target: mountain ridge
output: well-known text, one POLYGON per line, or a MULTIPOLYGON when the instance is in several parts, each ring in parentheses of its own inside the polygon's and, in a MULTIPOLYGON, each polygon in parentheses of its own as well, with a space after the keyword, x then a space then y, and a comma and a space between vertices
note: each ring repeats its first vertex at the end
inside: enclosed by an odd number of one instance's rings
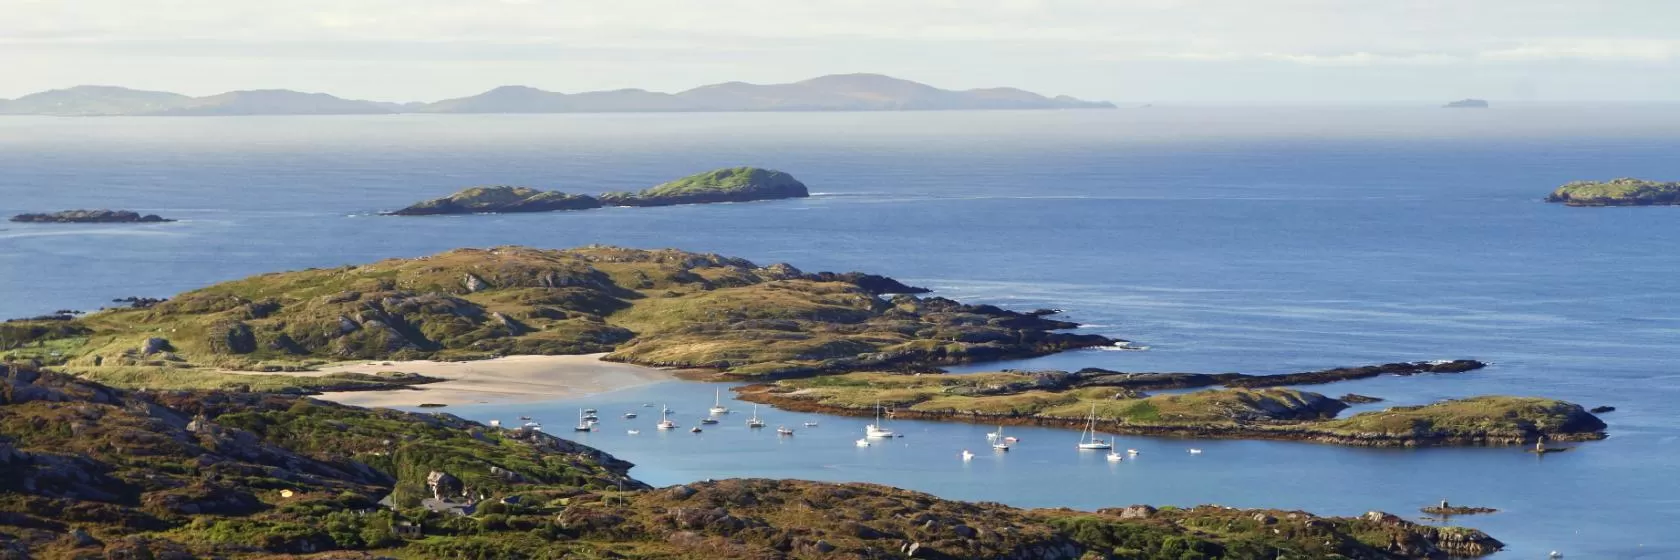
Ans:
POLYGON ((1051 97, 1013 87, 949 90, 885 75, 860 73, 826 75, 791 83, 761 84, 733 81, 704 85, 670 94, 635 88, 565 93, 518 85, 502 85, 475 95, 428 102, 399 103, 349 99, 328 94, 279 89, 240 90, 200 97, 111 86, 78 86, 34 93, 11 100, 0 99, 0 115, 89 116, 204 116, 434 113, 439 114, 489 114, 646 112, 879 111, 932 110, 1025 110, 1115 108, 1110 102, 1082 100, 1064 95, 1051 97))

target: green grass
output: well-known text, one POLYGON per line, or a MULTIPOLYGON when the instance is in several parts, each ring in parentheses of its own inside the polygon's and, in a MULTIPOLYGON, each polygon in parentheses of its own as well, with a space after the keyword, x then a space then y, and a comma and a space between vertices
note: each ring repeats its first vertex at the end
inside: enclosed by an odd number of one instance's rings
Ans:
POLYGON ((803 186, 789 174, 783 172, 753 167, 736 167, 719 169, 693 175, 661 184, 642 191, 639 196, 647 198, 691 196, 699 194, 745 192, 769 187, 774 188, 796 185, 803 186))

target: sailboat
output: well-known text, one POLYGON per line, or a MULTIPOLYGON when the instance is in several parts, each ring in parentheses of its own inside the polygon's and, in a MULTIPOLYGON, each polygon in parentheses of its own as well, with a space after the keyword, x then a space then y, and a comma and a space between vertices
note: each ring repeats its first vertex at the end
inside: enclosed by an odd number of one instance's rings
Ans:
POLYGON ((674 422, 669 420, 663 411, 661 415, 661 421, 655 426, 659 429, 664 430, 674 429, 678 427, 674 422))
POLYGON ((591 431, 593 427, 583 411, 580 408, 580 419, 578 424, 574 429, 574 431, 581 432, 586 432, 591 431))
POLYGON ((758 407, 755 403, 752 417, 747 420, 747 426, 750 428, 763 428, 766 424, 758 417, 757 412, 758 407))
POLYGON ((895 436, 892 430, 888 429, 882 419, 881 414, 882 408, 877 401, 875 408, 876 416, 875 423, 866 426, 866 438, 891 438, 895 436))
POLYGON ((716 392, 715 405, 708 410, 712 414, 724 414, 730 412, 727 408, 721 405, 721 389, 717 389, 716 392))
POLYGON ((1010 438, 1006 438, 1002 436, 1002 427, 1000 424, 997 432, 998 436, 992 445, 995 450, 1004 451, 1008 451, 1011 447, 1010 438))
POLYGON ((1111 442, 1096 438, 1095 427, 1095 406, 1093 403, 1092 410, 1087 427, 1082 433, 1080 442, 1077 445, 1078 449, 1085 450, 1103 450, 1112 448, 1111 442))
POLYGON ((794 434, 794 430, 790 429, 785 426, 781 426, 777 428, 777 433, 782 436, 790 436, 794 434))

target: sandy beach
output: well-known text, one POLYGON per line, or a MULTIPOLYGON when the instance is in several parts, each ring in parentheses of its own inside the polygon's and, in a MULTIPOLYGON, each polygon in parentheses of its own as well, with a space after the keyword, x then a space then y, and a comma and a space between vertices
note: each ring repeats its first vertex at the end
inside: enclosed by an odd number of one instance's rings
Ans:
POLYGON ((470 362, 407 361, 350 363, 322 368, 315 375, 345 372, 374 373, 384 371, 399 371, 446 379, 442 382, 415 386, 409 390, 335 392, 323 393, 319 398, 349 405, 375 407, 412 407, 425 403, 452 405, 545 400, 616 390, 675 379, 670 372, 649 367, 601 361, 602 354, 562 356, 517 356, 470 362))

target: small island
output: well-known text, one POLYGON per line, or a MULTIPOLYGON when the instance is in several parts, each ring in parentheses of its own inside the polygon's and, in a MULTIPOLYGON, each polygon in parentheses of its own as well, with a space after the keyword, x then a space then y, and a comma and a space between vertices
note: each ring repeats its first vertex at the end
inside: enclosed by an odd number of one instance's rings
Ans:
POLYGON ((99 210, 72 210, 50 213, 28 213, 16 215, 10 218, 10 222, 27 223, 160 223, 176 221, 153 214, 143 215, 134 211, 101 209, 99 210))
POLYGON ((596 209, 606 206, 644 207, 770 200, 809 197, 806 185, 784 172, 753 167, 737 167, 720 169, 688 176, 634 193, 611 192, 596 196, 541 190, 527 187, 497 186, 469 188, 446 197, 421 202, 388 214, 402 216, 495 213, 541 212, 596 209))
MULTIPOLYGON (((1550 399, 1506 396, 1483 396, 1451 400, 1420 406, 1398 406, 1337 419, 1348 404, 1317 393, 1285 388, 1219 388, 1179 394, 1148 395, 1126 386, 1121 379, 1064 372, 1001 372, 974 374, 925 374, 855 373, 751 385, 736 389, 741 399, 794 411, 864 416, 875 415, 877 403, 890 411, 892 417, 997 424, 1084 427, 1094 414, 1097 431, 1118 434, 1205 438, 1293 440, 1366 447, 1411 447, 1527 444, 1538 440, 1583 441, 1604 438, 1606 425, 1579 405, 1550 399)), ((1235 381, 1252 381, 1266 376, 1249 376, 1235 381)))
POLYGON ((1444 108, 1458 108, 1481 109, 1485 109, 1490 107, 1489 101, 1480 99, 1468 98, 1448 103, 1442 106, 1444 108))
POLYGON ((1634 206, 1659 206, 1680 204, 1680 182, 1657 182, 1631 178, 1619 178, 1608 181, 1577 181, 1563 185, 1546 197, 1546 202, 1578 207, 1634 206))

